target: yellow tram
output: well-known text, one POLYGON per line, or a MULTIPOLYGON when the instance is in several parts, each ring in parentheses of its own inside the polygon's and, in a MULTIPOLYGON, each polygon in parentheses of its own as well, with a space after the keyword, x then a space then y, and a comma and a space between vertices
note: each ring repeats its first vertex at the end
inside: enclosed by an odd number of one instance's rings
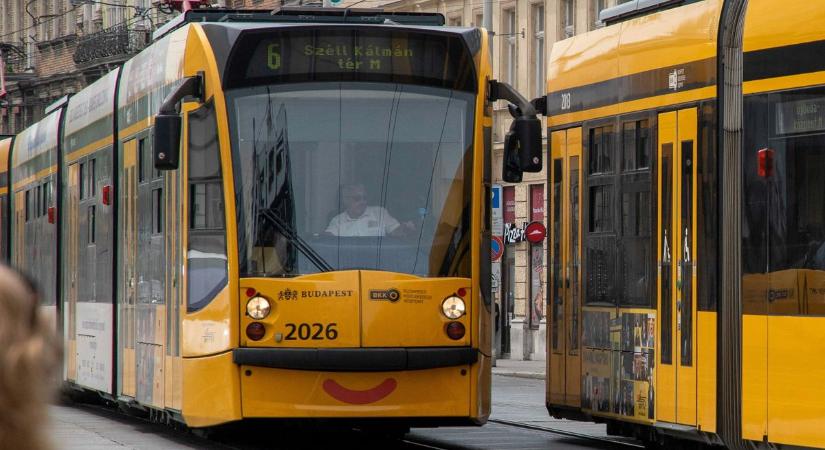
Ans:
POLYGON ((547 111, 551 143, 549 164, 550 258, 547 408, 553 416, 606 422, 610 433, 634 435, 653 443, 681 438, 741 448, 745 445, 825 447, 825 389, 819 381, 825 374, 825 283, 825 218, 822 171, 825 164, 825 10, 819 2, 707 0, 632 2, 602 12, 605 27, 554 44, 549 65, 547 111))
MULTIPOLYGON (((492 82, 488 34, 480 29, 444 27, 443 15, 354 10, 285 8, 278 12, 199 9, 186 12, 156 32, 154 42, 122 66, 75 95, 51 106, 42 120, 12 139, 0 140, 0 153, 9 157, 9 206, 2 212, 11 229, 10 260, 37 280, 43 291, 43 305, 56 319, 65 341, 64 381, 69 388, 93 393, 156 418, 204 427, 250 418, 338 420, 358 424, 378 423, 393 427, 484 424, 490 412, 491 304, 489 263, 489 222, 491 102, 503 98, 520 104, 522 131, 513 140, 514 150, 540 152, 539 122, 531 105, 506 85, 492 82)), ((515 163, 516 170, 537 168, 515 163)))

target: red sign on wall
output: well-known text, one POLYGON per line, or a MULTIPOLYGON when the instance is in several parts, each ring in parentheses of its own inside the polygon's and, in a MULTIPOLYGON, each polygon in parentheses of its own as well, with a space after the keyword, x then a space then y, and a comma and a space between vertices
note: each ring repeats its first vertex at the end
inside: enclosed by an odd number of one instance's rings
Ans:
POLYGON ((533 221, 544 222, 544 185, 530 185, 530 220, 533 221))
POLYGON ((515 190, 514 186, 504 186, 503 189, 504 206, 503 217, 503 221, 506 223, 514 223, 516 219, 515 208, 516 210, 515 195, 515 190))

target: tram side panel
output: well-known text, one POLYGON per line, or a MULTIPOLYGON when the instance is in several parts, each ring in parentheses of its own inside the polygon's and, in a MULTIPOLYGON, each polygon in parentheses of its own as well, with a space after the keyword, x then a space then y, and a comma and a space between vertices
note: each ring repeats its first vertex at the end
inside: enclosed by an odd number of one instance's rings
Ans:
POLYGON ((63 236, 61 257, 63 309, 68 324, 66 348, 75 349, 65 354, 67 365, 76 368, 70 380, 81 386, 112 394, 114 375, 114 303, 112 283, 114 256, 113 208, 115 207, 112 171, 113 148, 114 98, 118 70, 115 70, 72 97, 67 106, 62 149, 64 153, 63 174, 65 188, 62 193, 63 214, 62 218, 63 236))
POLYGON ((41 293, 41 305, 45 314, 52 316, 56 326, 57 314, 56 300, 57 252, 56 204, 57 182, 57 158, 59 127, 63 109, 59 108, 18 135, 12 151, 11 167, 12 179, 12 209, 14 213, 12 221, 12 264, 30 276, 36 283, 41 293))
MULTIPOLYGON (((120 394, 136 399, 141 404, 161 409, 166 407, 167 376, 166 371, 169 323, 178 319, 168 316, 169 302, 174 300, 167 296, 167 272, 172 269, 164 251, 167 217, 180 209, 180 205, 168 205, 164 189, 167 178, 164 172, 156 170, 152 163, 152 123, 163 99, 180 80, 186 33, 190 27, 184 27, 152 44, 124 65, 118 89, 118 150, 119 154, 118 219, 118 337, 117 341, 119 386, 120 394)), ((181 389, 181 379, 173 380, 176 389, 181 389)))
POLYGON ((9 241, 9 230, 10 222, 9 215, 10 193, 9 165, 8 165, 14 137, 12 135, 7 137, 0 137, 0 261, 8 263, 9 241))
POLYGON ((825 389, 820 381, 825 377, 825 317, 825 247, 825 215, 822 208, 825 189, 822 173, 825 166, 825 63, 821 56, 825 50, 825 34, 822 29, 825 12, 819 5, 799 0, 792 0, 779 9, 769 0, 753 0, 748 3, 744 34, 743 136, 742 255, 743 350, 742 430, 744 439, 796 446, 825 448, 825 389))

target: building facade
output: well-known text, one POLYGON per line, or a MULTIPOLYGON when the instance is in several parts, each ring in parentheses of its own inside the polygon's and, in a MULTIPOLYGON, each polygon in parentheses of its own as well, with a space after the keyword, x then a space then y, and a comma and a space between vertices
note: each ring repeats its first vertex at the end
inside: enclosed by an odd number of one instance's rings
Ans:
POLYGON ((0 88, 0 111, 0 134, 13 134, 19 132, 43 116, 46 106, 64 96, 73 94, 122 63, 150 42, 152 29, 172 16, 169 9, 149 0, 114 0, 110 1, 84 0, 0 0, 2 6, 0 18, 0 65, 4 76, 0 88))

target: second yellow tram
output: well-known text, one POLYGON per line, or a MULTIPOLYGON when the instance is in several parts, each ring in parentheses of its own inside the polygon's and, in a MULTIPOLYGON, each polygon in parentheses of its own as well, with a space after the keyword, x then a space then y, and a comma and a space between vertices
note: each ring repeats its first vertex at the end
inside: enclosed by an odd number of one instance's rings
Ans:
POLYGON ((825 447, 825 393, 819 381, 825 373, 822 281, 825 270, 822 153, 825 149, 825 32, 825 10, 818 2, 753 0, 746 2, 707 0, 645 3, 659 8, 650 12, 633 2, 606 12, 608 26, 554 44, 549 68, 548 123, 551 139, 549 166, 550 258, 547 406, 551 415, 607 422, 609 432, 636 436, 655 444, 678 438, 734 447, 765 446, 825 447))

